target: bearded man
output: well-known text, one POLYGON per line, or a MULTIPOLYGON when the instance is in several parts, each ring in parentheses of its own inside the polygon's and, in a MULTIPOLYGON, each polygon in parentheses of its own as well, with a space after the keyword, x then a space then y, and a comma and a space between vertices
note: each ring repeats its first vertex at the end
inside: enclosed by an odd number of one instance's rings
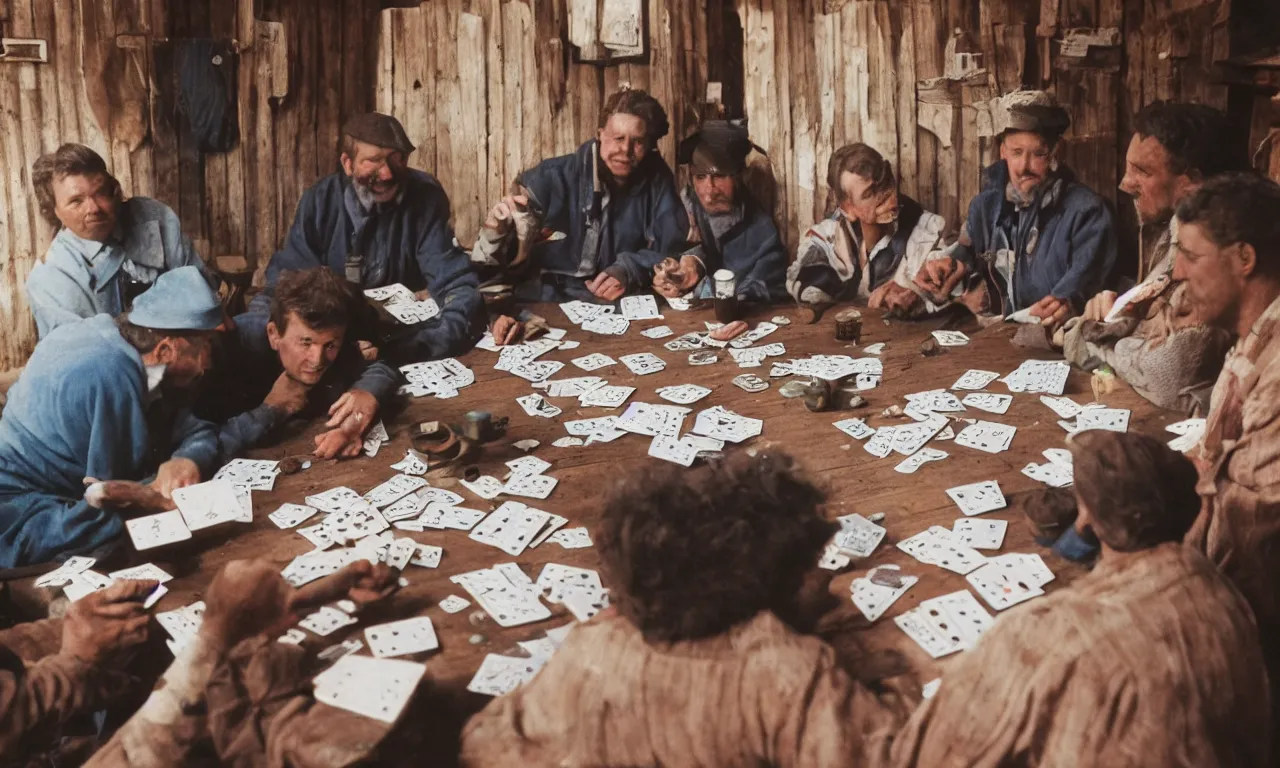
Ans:
MULTIPOLYGON (((469 350, 483 331, 484 318, 477 280, 453 235, 448 196, 437 180, 428 174, 408 167, 408 158, 415 148, 396 118, 371 112, 348 119, 342 131, 341 171, 324 178, 304 193, 283 248, 273 256, 266 270, 267 287, 237 320, 244 344, 264 350, 272 293, 283 272, 325 266, 365 291, 399 283, 414 293, 428 292, 439 313, 412 325, 380 324, 371 342, 387 360, 397 365, 452 356, 469 350)), ((367 357, 376 354, 366 345, 367 357)))

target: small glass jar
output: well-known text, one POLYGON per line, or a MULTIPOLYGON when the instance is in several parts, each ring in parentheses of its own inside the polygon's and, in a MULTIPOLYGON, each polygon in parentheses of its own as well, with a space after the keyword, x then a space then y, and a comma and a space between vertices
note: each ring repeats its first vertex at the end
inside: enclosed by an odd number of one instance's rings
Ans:
POLYGON ((714 288, 714 297, 719 299, 732 298, 736 298, 736 278, 733 272, 727 269, 720 269, 713 274, 714 288))

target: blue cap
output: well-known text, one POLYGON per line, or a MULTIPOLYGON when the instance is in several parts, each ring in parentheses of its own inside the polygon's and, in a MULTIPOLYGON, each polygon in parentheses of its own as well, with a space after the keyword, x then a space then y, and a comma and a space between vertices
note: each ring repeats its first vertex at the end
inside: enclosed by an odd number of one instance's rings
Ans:
POLYGON ((186 266, 162 273, 152 286, 136 298, 128 317, 129 322, 137 326, 158 330, 213 331, 223 322, 224 316, 220 301, 199 269, 193 266, 186 266))

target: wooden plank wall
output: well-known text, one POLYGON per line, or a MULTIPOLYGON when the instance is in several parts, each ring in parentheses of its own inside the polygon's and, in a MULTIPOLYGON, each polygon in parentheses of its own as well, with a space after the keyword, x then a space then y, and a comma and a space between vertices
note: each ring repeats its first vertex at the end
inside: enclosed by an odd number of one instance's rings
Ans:
POLYGON ((0 0, 0 32, 49 40, 50 63, 0 65, 0 371, 23 363, 36 336, 21 286, 53 234, 37 214, 28 174, 34 157, 64 141, 84 142, 105 155, 128 193, 154 196, 178 210, 186 230, 206 256, 241 253, 260 266, 284 237, 303 189, 336 167, 337 130, 347 115, 376 107, 400 116, 419 148, 411 162, 437 175, 451 195, 458 238, 469 244, 487 207, 522 169, 545 157, 571 151, 594 133, 601 101, 620 86, 647 88, 669 109, 673 130, 660 146, 666 159, 703 113, 707 79, 723 82, 731 117, 745 111, 755 140, 770 156, 753 158, 759 174, 772 182, 775 210, 789 244, 827 209, 826 164, 834 148, 859 139, 874 145, 897 163, 904 189, 956 226, 995 150, 984 106, 989 99, 1020 84, 1047 86, 1069 105, 1076 122, 1063 153, 1085 181, 1114 200, 1132 112, 1157 97, 1226 104, 1225 87, 1211 83, 1209 62, 1227 55, 1228 0, 644 0, 647 56, 603 66, 577 62, 568 44, 566 0, 47 0, 0 0), (196 37, 237 40, 242 47, 237 85, 242 142, 225 155, 198 152, 179 111, 174 68, 177 41, 196 37), (1066 28, 1119 26, 1121 45, 1079 57, 1062 56, 1058 40, 1066 28), (942 82, 952 51, 981 53, 982 75, 942 82))

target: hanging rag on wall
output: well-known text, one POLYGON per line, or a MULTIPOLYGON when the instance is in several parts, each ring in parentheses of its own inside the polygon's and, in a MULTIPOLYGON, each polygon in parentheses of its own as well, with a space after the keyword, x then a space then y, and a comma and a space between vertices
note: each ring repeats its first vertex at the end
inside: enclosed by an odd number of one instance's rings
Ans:
POLYGON ((196 138, 200 150, 206 152, 226 152, 233 148, 239 139, 237 99, 238 67, 238 55, 234 42, 203 39, 177 40, 177 61, 180 89, 180 107, 187 118, 192 135, 196 138))

